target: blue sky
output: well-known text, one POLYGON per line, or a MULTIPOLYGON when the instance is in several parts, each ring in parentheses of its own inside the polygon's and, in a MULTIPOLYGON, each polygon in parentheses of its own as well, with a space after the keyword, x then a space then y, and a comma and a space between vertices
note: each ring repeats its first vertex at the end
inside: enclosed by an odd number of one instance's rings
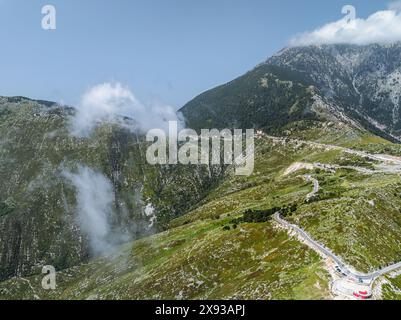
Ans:
POLYGON ((76 104, 84 92, 96 84, 117 81, 129 87, 139 99, 146 102, 166 104, 178 108, 198 94, 208 89, 231 80, 247 71, 286 45, 291 37, 298 33, 314 29, 326 23, 340 19, 342 5, 351 4, 356 7, 358 17, 366 17, 376 11, 387 7, 386 1, 378 0, 303 0, 86 0, 0 0, 0 95, 19 95, 71 104, 76 104), (44 31, 41 27, 41 8, 48 3, 57 8, 57 31, 44 31))

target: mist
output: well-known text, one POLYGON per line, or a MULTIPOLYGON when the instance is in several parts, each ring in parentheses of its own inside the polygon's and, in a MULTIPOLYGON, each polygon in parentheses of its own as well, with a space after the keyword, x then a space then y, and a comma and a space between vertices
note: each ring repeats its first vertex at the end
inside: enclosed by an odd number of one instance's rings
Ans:
POLYGON ((168 132, 168 121, 179 121, 175 110, 173 107, 165 105, 145 105, 137 99, 131 90, 120 83, 105 83, 97 85, 89 89, 82 97, 71 120, 70 127, 72 135, 78 137, 89 137, 97 125, 104 122, 111 123, 117 123, 127 128, 145 133, 152 129, 161 129, 168 132), (132 119, 132 122, 125 121, 124 118, 132 119))
MULTIPOLYGON (((175 109, 169 106, 153 105, 145 105, 138 100, 130 89, 117 82, 99 84, 89 89, 82 97, 74 115, 70 119, 69 131, 71 136, 81 138, 89 138, 97 126, 104 123, 115 124, 128 129, 132 132, 139 133, 144 133, 152 129, 162 129, 168 134, 169 121, 176 121, 182 125, 183 120, 177 116, 175 109)), ((117 218, 117 210, 114 206, 114 192, 112 183, 100 172, 95 171, 83 165, 79 165, 77 170, 73 172, 63 169, 63 175, 74 187, 76 191, 78 222, 83 233, 87 235, 93 253, 100 254, 110 250, 118 244, 132 239, 132 231, 143 226, 133 224, 117 227, 115 222, 117 218)), ((149 227, 144 231, 149 232, 153 225, 155 220, 154 212, 147 208, 144 213, 149 219, 149 227)), ((128 216, 123 205, 119 210, 118 214, 128 216)), ((140 197, 134 201, 141 207, 142 205, 140 197)), ((135 194, 131 195, 135 198, 135 194)))
POLYGON ((76 191, 78 219, 78 223, 83 233, 88 237, 90 246, 94 254, 100 254, 111 250, 123 236, 117 232, 112 230, 110 222, 112 215, 114 196, 112 184, 104 175, 85 166, 79 165, 76 174, 70 171, 64 170, 63 175, 74 187, 76 191))

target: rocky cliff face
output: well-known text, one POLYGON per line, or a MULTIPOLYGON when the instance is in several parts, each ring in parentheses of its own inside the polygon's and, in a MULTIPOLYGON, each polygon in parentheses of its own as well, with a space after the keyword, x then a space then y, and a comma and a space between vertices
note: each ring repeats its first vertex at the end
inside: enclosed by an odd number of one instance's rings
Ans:
POLYGON ((353 45, 330 45, 286 48, 243 76, 225 85, 204 93, 187 104, 182 110, 188 120, 188 124, 196 127, 214 125, 221 127, 233 125, 241 127, 252 127, 263 128, 271 131, 287 124, 301 119, 334 118, 354 124, 394 140, 399 140, 401 136, 400 94, 401 90, 401 44, 357 46, 353 45))
POLYGON ((288 68, 302 73, 308 76, 314 85, 319 89, 321 94, 343 108, 348 115, 368 127, 374 127, 379 131, 389 134, 398 139, 400 138, 401 130, 400 96, 401 92, 401 43, 391 45, 375 45, 360 46, 352 45, 334 45, 316 46, 286 49, 269 59, 266 63, 288 68))
POLYGON ((51 264, 60 270, 87 260, 93 253, 90 246, 90 234, 83 230, 80 213, 82 209, 77 188, 66 176, 66 172, 77 174, 80 167, 84 167, 102 177, 110 184, 112 195, 106 223, 110 234, 121 236, 107 239, 111 244, 137 238, 150 233, 159 228, 171 219, 186 212, 189 208, 202 199, 224 173, 222 168, 186 167, 156 167, 148 165, 145 158, 146 146, 142 136, 115 125, 101 124, 89 138, 76 138, 69 135, 69 118, 75 112, 73 108, 62 107, 49 102, 35 101, 24 98, 0 98, 0 215, 0 279, 29 274, 40 270, 43 265, 51 264))

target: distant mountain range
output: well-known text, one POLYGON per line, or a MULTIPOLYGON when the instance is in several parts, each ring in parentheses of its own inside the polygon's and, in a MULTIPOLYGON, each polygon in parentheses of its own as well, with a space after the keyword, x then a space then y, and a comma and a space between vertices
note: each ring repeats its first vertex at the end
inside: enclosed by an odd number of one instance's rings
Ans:
POLYGON ((187 120, 188 126, 196 128, 215 126, 219 127, 260 128, 274 133, 287 124, 302 119, 335 119, 359 126, 384 137, 397 141, 401 139, 401 43, 392 45, 369 45, 365 46, 347 45, 328 45, 286 48, 244 75, 230 82, 202 94, 184 106, 181 110, 187 120))

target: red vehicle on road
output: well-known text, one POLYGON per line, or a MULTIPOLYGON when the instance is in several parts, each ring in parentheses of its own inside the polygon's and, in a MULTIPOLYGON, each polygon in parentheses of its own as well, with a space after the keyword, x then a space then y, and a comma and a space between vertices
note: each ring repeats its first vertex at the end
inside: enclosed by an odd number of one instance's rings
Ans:
POLYGON ((371 298, 371 294, 367 291, 357 291, 359 292, 354 292, 353 295, 357 298, 364 300, 371 298))

